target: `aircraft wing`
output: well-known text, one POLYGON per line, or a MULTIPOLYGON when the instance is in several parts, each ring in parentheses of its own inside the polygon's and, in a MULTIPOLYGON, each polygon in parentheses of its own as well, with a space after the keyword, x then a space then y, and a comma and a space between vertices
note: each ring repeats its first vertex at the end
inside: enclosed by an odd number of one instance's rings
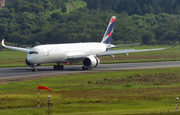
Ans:
POLYGON ((172 48, 177 45, 178 41, 172 46, 167 48, 161 48, 151 49, 147 49, 137 50, 131 49, 127 50, 129 49, 121 50, 115 50, 107 51, 100 53, 96 55, 98 57, 110 55, 119 54, 126 54, 135 52, 139 52, 152 51, 156 51, 161 50, 168 49, 172 48))
POLYGON ((25 52, 27 53, 31 50, 29 49, 23 48, 10 46, 6 46, 4 42, 5 40, 3 38, 2 42, 2 46, 6 48, 15 50, 25 52))
POLYGON ((124 54, 128 55, 128 53, 137 52, 150 51, 154 51, 168 49, 166 48, 159 48, 157 49, 147 49, 139 50, 131 49, 117 50, 105 51, 101 53, 95 54, 91 54, 77 55, 67 56, 66 59, 67 60, 82 59, 87 56, 92 55, 93 55, 97 57, 107 56, 111 56, 117 54, 124 54))
POLYGON ((136 52, 140 52, 151 51, 155 51, 167 49, 168 48, 159 48, 157 49, 147 49, 137 50, 131 49, 121 50, 117 50, 107 51, 100 53, 96 55, 98 57, 110 55, 121 54, 126 54, 136 52))
MULTIPOLYGON (((95 54, 91 54, 98 57, 113 55, 118 54, 124 54, 128 55, 128 53, 139 52, 151 51, 155 51, 167 49, 172 48, 177 45, 178 41, 172 46, 167 48, 163 48, 149 49, 144 49, 140 50, 130 49, 117 50, 105 51, 101 53, 95 54)), ((89 56, 89 54, 86 54, 82 55, 77 55, 67 56, 66 59, 69 60, 78 59, 82 59, 87 56, 89 56)))

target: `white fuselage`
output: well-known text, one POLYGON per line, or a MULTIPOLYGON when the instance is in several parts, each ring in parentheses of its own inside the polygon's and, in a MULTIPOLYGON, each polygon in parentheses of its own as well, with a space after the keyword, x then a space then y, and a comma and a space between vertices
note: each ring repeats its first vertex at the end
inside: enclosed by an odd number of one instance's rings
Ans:
POLYGON ((106 51, 107 45, 103 43, 72 43, 68 44, 60 44, 44 45, 40 45, 32 48, 30 52, 37 52, 35 53, 29 53, 27 57, 28 62, 29 62, 33 64, 52 63, 67 63, 65 62, 74 63, 81 62, 82 60, 83 59, 71 60, 67 60, 67 58, 80 55, 93 55, 106 51))

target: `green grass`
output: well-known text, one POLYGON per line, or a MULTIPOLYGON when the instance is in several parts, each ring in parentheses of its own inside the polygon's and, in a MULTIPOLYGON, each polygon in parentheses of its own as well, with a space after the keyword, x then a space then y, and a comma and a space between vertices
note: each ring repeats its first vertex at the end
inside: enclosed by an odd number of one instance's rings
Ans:
POLYGON ((158 113, 157 115, 161 113, 171 113, 167 115, 173 115, 175 108, 175 101, 174 97, 178 97, 180 94, 180 75, 179 68, 167 68, 163 69, 141 70, 128 70, 124 71, 110 72, 91 74, 87 74, 67 76, 63 76, 50 78, 33 80, 24 82, 13 82, 6 84, 0 85, 0 114, 12 115, 10 114, 19 115, 20 113, 23 115, 29 114, 30 115, 40 115, 45 113, 45 105, 48 95, 52 95, 51 99, 53 106, 53 115, 59 115, 57 114, 68 115, 68 114, 75 115, 107 115, 114 114, 112 115, 127 114, 153 114, 158 113), (46 86, 52 90, 52 92, 44 90, 40 90, 41 106, 43 108, 37 109, 36 106, 36 102, 37 82, 41 85, 46 86))

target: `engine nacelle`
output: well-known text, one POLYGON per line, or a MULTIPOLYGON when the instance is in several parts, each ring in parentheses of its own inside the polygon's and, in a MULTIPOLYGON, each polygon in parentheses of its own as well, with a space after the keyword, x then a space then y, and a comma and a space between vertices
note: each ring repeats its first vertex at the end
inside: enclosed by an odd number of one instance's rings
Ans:
POLYGON ((25 61, 27 66, 32 67, 36 66, 40 66, 40 64, 32 64, 27 61, 27 58, 25 61))
POLYGON ((90 55, 90 56, 85 57, 82 61, 83 66, 86 68, 95 68, 100 62, 99 58, 98 58, 94 56, 90 55))

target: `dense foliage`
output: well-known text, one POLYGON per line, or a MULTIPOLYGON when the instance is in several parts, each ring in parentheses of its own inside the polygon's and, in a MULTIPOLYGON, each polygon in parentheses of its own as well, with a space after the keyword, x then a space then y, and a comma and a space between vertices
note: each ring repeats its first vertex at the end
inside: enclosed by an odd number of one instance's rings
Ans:
MULTIPOLYGON (((0 9, 0 39, 6 39, 6 44, 10 45, 21 46, 32 46, 40 44, 51 43, 81 42, 87 42, 91 41, 96 42, 100 42, 107 26, 108 22, 112 15, 116 15, 117 17, 113 37, 112 43, 116 43, 120 44, 125 43, 132 43, 139 42, 145 44, 168 44, 180 39, 180 20, 180 16, 178 15, 180 12, 180 1, 176 0, 110 0, 112 1, 106 0, 46 0, 6 0, 6 6, 0 9), (81 5, 84 1, 88 3, 83 6, 84 7, 75 8, 75 3, 81 5)), ((2 48, 0 45, 0 51, 2 48)))
POLYGON ((157 14, 165 12, 165 13, 172 14, 180 14, 180 1, 178 0, 83 0, 86 1, 88 6, 87 7, 91 9, 102 10, 100 11, 108 10, 112 10, 116 12, 121 13, 123 11, 127 12, 130 15, 138 14, 139 15, 145 15, 147 13, 152 13, 157 15, 157 14))

